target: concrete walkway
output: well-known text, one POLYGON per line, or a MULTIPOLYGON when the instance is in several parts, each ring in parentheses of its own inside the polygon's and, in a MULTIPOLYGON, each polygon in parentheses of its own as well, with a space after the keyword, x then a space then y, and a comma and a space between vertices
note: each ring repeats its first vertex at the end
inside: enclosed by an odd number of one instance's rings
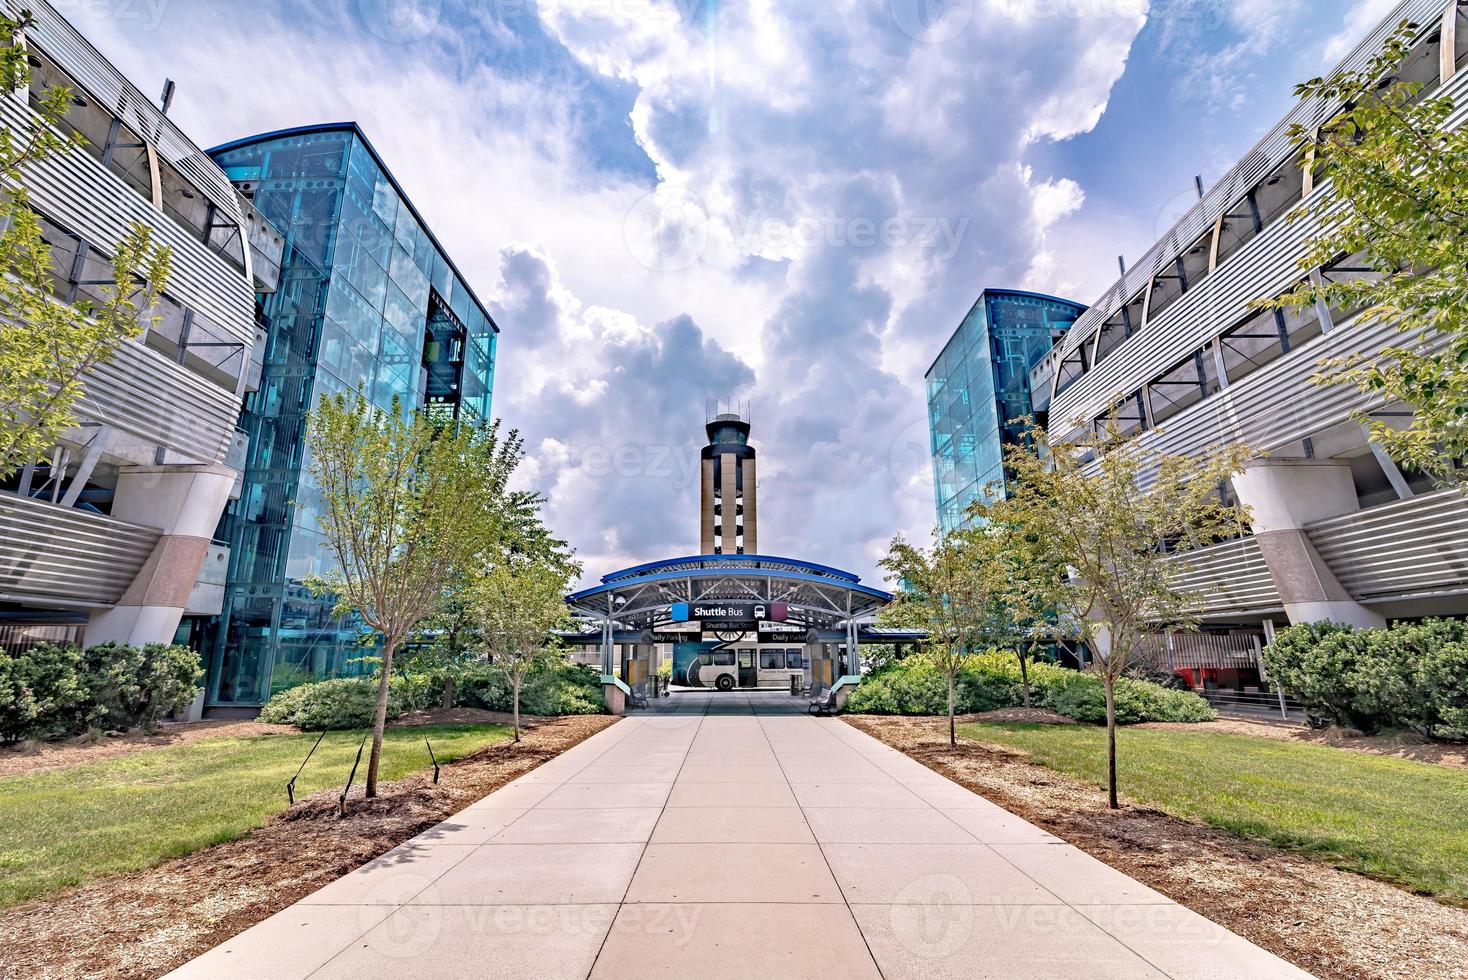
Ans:
POLYGON ((179 969, 180 978, 536 978, 635 977, 864 978, 1301 978, 1306 974, 843 723, 797 716, 804 704, 786 694, 686 694, 620 722, 436 827, 179 969))

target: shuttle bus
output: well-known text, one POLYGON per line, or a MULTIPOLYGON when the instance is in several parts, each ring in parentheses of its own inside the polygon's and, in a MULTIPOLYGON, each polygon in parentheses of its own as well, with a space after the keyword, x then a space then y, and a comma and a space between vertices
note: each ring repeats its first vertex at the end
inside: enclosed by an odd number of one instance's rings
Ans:
POLYGON ((756 688, 789 690, 793 679, 802 686, 806 684, 808 674, 804 648, 778 644, 751 644, 705 650, 689 661, 685 670, 687 685, 725 691, 756 688))

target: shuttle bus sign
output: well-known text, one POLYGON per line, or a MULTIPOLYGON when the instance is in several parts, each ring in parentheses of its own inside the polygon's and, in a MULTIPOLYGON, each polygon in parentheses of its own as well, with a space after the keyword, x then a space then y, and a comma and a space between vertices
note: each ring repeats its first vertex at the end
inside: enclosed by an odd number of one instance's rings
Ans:
POLYGON ((784 623, 788 617, 788 605, 784 603, 770 603, 755 601, 705 601, 672 604, 670 615, 674 622, 699 622, 704 629, 755 629, 762 623, 784 623))

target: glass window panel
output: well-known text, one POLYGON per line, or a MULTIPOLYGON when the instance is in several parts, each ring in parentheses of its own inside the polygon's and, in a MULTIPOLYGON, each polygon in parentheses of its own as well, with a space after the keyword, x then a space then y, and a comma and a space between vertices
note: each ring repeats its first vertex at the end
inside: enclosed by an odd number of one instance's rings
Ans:
POLYGON ((334 281, 329 290, 326 309, 327 317, 338 324, 357 342, 372 350, 378 346, 378 338, 383 322, 382 316, 353 288, 344 281, 334 281))
POLYGON ((428 308, 429 292, 428 279, 417 266, 408 252, 400 247, 394 247, 389 271, 391 278, 414 307, 426 314, 428 308))
POLYGON ((385 319, 402 334, 416 338, 423 329, 426 313, 416 308, 402 291, 390 282, 386 291, 386 300, 384 309, 385 319))

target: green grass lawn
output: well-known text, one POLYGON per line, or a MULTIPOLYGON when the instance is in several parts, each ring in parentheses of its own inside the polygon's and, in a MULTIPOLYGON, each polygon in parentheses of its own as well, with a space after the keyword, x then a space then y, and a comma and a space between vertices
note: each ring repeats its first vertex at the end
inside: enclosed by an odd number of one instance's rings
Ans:
MULTIPOLYGON (((1461 769, 1282 740, 1200 731, 1121 729, 1118 734, 1119 787, 1123 795, 1139 803, 1307 853, 1336 866, 1378 877, 1456 904, 1468 904, 1468 773, 1461 769)), ((1036 763, 1102 786, 1105 779, 1105 731, 1099 727, 986 723, 961 726, 963 736, 1026 750, 1036 763)))
MULTIPOLYGON (((285 786, 317 738, 317 734, 218 739, 144 751, 55 771, 0 779, 0 907, 6 907, 96 877, 139 869, 241 836, 287 806, 285 786)), ((469 725, 387 730, 379 778, 390 780, 430 766, 425 736, 441 764, 511 737, 508 725, 469 725)), ((296 797, 345 784, 363 733, 338 732, 327 735, 296 784, 296 797)), ((368 754, 364 752, 357 785, 365 778, 368 754)))

